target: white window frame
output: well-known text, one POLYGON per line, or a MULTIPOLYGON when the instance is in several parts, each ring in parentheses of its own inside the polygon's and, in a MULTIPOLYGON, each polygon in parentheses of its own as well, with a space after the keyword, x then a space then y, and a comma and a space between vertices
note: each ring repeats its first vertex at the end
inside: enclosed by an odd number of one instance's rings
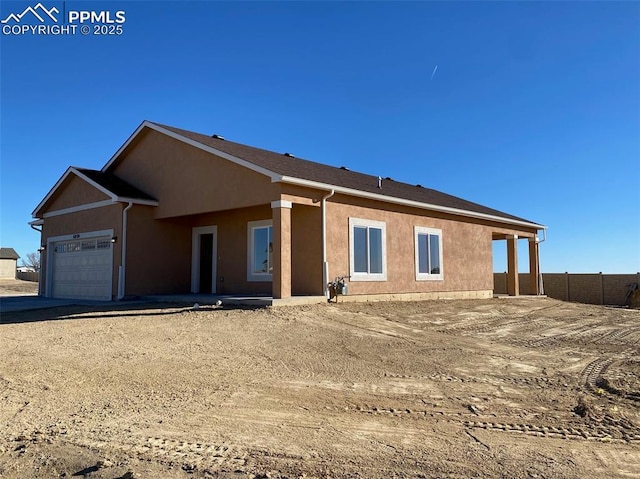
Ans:
MULTIPOLYGON (((443 255, 443 244, 442 230, 428 227, 414 226, 414 233, 415 257, 415 265, 416 281, 423 281, 444 280, 443 255), (427 235, 438 236, 439 240, 439 254, 440 274, 420 273, 419 268, 419 253, 420 255, 418 236, 421 235, 427 235)), ((430 246, 430 242, 428 240, 426 245, 430 246)))
POLYGON ((273 220, 262 220, 258 221, 252 221, 248 222, 247 235, 247 282, 271 282, 273 278, 271 273, 255 273, 254 257, 253 253, 254 247, 254 230, 261 228, 269 227, 273 228, 273 220))
MULTIPOLYGON (((386 242, 386 223, 381 221, 370 220, 358 218, 349 218, 349 250, 350 272, 350 281, 387 281, 387 265, 386 242), (382 273, 371 273, 355 272, 354 229, 356 227, 376 228, 381 230, 382 273)), ((366 241, 369 241, 368 236, 366 241)))

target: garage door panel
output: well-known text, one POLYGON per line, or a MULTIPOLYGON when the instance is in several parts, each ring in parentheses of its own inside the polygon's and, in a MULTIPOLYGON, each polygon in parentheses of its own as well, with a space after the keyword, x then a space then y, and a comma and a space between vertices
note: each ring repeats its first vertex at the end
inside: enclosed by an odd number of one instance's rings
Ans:
POLYGON ((52 281, 52 296, 62 298, 112 300, 112 265, 113 257, 112 244, 109 237, 68 241, 54 242, 52 281))

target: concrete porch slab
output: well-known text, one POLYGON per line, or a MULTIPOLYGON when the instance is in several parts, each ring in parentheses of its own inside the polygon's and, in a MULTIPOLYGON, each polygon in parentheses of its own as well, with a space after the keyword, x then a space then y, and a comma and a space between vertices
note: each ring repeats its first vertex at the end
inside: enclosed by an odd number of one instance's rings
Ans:
POLYGON ((246 306, 262 307, 271 306, 287 306, 326 303, 327 299, 323 296, 297 296, 281 299, 275 299, 269 296, 227 295, 203 294, 182 294, 170 295, 148 295, 138 298, 143 301, 160 302, 171 302, 206 305, 214 305, 221 300, 223 305, 246 306))

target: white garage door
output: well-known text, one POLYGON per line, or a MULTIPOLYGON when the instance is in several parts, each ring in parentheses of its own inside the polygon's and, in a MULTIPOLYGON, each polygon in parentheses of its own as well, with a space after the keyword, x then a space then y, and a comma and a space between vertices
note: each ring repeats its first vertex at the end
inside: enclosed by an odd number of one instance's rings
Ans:
POLYGON ((56 298, 91 299, 96 300, 112 300, 112 245, 110 237, 100 237, 98 238, 80 239, 56 242, 53 247, 52 296, 56 298))

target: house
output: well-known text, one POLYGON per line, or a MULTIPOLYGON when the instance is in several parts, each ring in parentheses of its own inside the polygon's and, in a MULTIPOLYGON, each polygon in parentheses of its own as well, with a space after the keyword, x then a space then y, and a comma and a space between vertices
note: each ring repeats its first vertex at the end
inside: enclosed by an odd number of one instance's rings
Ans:
POLYGON ((492 240, 507 240, 510 294, 519 295, 517 256, 518 239, 528 240, 531 281, 530 293, 538 294, 538 232, 545 226, 418 185, 412 185, 310 161, 229 141, 217 135, 210 136, 146 121, 140 125, 100 171, 70 166, 34 210, 32 225, 41 228, 43 294, 50 297, 109 299, 152 294, 198 293, 271 295, 277 303, 298 296, 324 298, 328 280, 338 276, 349 276, 349 295, 357 299, 386 298, 492 297, 493 291, 492 240))
POLYGON ((17 261, 20 257, 13 248, 0 248, 0 279, 16 279, 17 261))

